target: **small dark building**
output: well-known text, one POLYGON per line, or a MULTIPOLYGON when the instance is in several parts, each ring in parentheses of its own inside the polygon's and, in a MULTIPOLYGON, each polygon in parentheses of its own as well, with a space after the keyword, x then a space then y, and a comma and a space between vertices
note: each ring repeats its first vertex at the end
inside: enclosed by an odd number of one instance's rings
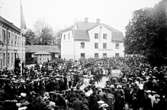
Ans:
POLYGON ((59 50, 58 46, 42 45, 27 45, 25 50, 26 52, 26 64, 33 64, 37 62, 39 64, 41 64, 45 62, 50 61, 54 59, 59 57, 60 55, 60 48, 59 50))

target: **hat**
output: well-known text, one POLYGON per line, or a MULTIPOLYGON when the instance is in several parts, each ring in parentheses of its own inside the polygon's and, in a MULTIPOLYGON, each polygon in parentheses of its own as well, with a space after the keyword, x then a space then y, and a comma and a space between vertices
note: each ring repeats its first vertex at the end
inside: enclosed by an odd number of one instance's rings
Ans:
POLYGON ((101 105, 100 104, 99 108, 106 107, 108 107, 108 104, 105 103, 101 105))
POLYGON ((96 103, 100 104, 104 104, 105 102, 101 100, 96 103))
POLYGON ((150 93, 151 93, 151 90, 148 90, 145 92, 150 93))
POLYGON ((117 88, 122 88, 122 85, 117 85, 117 88))
POLYGON ((114 88, 114 85, 110 85, 111 88, 114 88))
POLYGON ((20 96, 25 97, 28 95, 25 93, 20 93, 20 96))
POLYGON ((160 97, 160 95, 158 94, 153 95, 156 97, 160 97))

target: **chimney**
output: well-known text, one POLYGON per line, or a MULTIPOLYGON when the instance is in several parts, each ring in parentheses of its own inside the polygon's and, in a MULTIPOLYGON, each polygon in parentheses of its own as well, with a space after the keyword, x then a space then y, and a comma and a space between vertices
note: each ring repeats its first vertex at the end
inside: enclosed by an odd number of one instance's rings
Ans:
POLYGON ((97 25, 98 24, 100 24, 100 19, 98 17, 96 20, 97 25))
POLYGON ((88 17, 85 17, 84 22, 87 23, 88 23, 88 17))

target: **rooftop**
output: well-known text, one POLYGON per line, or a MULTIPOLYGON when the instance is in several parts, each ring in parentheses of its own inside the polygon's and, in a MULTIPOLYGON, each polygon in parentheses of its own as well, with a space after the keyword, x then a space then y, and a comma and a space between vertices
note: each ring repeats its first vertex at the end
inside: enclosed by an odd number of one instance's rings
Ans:
POLYGON ((120 31, 108 25, 101 23, 100 24, 100 19, 97 19, 96 22, 88 22, 88 20, 86 17, 85 21, 73 23, 75 24, 61 31, 62 32, 66 32, 71 30, 73 32, 74 40, 79 41, 77 40, 81 41, 80 40, 88 41, 90 40, 89 37, 88 31, 96 27, 97 26, 101 25, 108 29, 112 32, 112 37, 111 41, 118 42, 123 42, 124 38, 123 33, 120 31))
POLYGON ((59 50, 58 46, 42 45, 26 45, 25 50, 26 52, 35 53, 60 53, 60 48, 59 50))
POLYGON ((16 26, 12 23, 7 20, 1 16, 0 17, 0 23, 1 23, 10 28, 18 32, 19 34, 21 30, 21 29, 16 26))

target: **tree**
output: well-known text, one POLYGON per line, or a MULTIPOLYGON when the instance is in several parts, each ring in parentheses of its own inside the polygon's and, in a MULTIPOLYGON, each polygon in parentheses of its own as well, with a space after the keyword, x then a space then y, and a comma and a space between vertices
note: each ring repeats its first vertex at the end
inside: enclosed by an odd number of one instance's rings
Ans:
POLYGON ((61 47, 61 32, 57 32, 59 33, 56 33, 54 37, 55 39, 54 44, 58 46, 59 50, 61 47))
POLYGON ((125 48, 125 53, 130 54, 139 54, 143 55, 149 60, 151 64, 156 65, 158 65, 166 63, 167 53, 167 49, 166 51, 167 45, 167 37, 166 39, 167 33, 167 28, 166 5, 164 5, 164 3, 166 4, 167 3, 165 0, 163 1, 162 1, 157 5, 153 8, 141 9, 134 12, 134 14, 133 18, 129 23, 126 28, 125 48))
POLYGON ((24 35, 26 39, 26 45, 33 45, 35 41, 35 37, 36 37, 34 32, 30 29, 29 30, 28 29, 24 35))
POLYGON ((44 27, 41 32, 40 39, 39 37, 40 41, 40 44, 43 45, 51 45, 52 43, 53 37, 52 30, 48 27, 44 27))
POLYGON ((35 44, 40 45, 51 45, 53 40, 53 31, 51 27, 52 26, 50 26, 46 23, 43 21, 37 21, 34 26, 35 28, 35 34, 36 34, 38 38, 36 39, 35 44))

